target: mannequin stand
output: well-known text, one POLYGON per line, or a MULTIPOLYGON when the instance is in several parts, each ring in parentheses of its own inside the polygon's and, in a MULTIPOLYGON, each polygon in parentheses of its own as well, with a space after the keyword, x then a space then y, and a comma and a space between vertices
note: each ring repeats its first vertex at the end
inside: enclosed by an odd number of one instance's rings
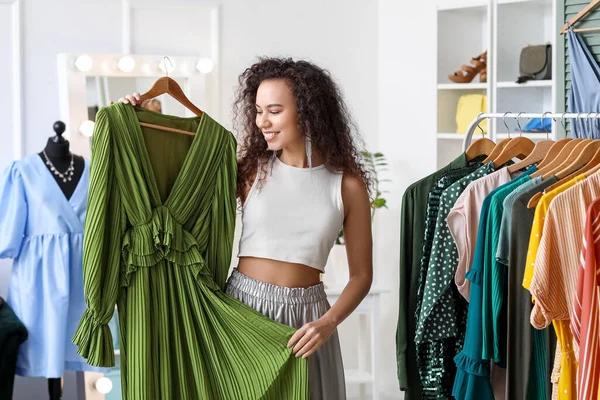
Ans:
POLYGON ((65 125, 61 120, 54 123, 53 129, 57 135, 49 138, 46 146, 43 151, 38 153, 67 199, 70 199, 84 170, 84 161, 82 157, 75 155, 70 152, 70 143, 62 135, 66 129, 65 125), (69 168, 72 168, 72 172, 69 172, 69 168), (62 176, 57 173, 62 172, 62 176))
MULTIPOLYGON (((40 156, 52 174, 57 183, 67 199, 71 197, 84 170, 84 160, 79 156, 72 155, 69 149, 69 142, 61 136, 66 128, 62 121, 56 121, 53 127, 56 135, 49 138, 44 151, 39 153, 40 156), (74 169, 73 174, 68 180, 64 180, 55 174, 52 168, 58 171, 66 171, 71 163, 72 159, 74 169), (47 164, 48 159, 52 165, 47 164)), ((48 378, 48 392, 50 400, 62 400, 62 378, 48 378)))
POLYGON ((48 387, 49 399, 52 400, 61 400, 62 396, 62 379, 60 378, 49 378, 48 381, 48 387))

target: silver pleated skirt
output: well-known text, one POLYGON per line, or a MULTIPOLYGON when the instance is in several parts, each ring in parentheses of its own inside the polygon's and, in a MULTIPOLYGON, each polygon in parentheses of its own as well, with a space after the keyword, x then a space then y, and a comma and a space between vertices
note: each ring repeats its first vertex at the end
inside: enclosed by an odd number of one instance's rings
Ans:
MULTIPOLYGON (((253 308, 273 320, 298 329, 307 323, 316 320, 326 313, 330 307, 322 283, 308 288, 292 288, 282 287, 255 280, 234 269, 227 283, 227 294, 253 308)), ((309 388, 311 400, 342 400, 346 399, 344 370, 338 334, 336 329, 328 340, 313 354, 308 359, 309 388)))

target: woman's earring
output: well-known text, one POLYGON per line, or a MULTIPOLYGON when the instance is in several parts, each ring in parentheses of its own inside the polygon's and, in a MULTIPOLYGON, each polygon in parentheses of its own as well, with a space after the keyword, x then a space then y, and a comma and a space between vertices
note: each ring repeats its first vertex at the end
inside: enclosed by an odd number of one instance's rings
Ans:
POLYGON ((309 169, 313 168, 312 167, 312 145, 310 136, 307 135, 305 138, 306 149, 306 153, 309 169))
POLYGON ((272 176, 272 172, 275 161, 277 156, 277 152, 274 150, 272 154, 272 156, 270 164, 270 176, 272 176))

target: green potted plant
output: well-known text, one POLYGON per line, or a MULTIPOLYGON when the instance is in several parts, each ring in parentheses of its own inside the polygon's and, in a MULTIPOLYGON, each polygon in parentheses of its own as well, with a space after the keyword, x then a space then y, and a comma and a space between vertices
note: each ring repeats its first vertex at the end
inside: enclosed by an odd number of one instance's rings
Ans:
MULTIPOLYGON (((387 208, 387 200, 382 196, 388 192, 382 189, 381 184, 385 182, 390 182, 390 179, 382 179, 380 175, 383 172, 389 171, 387 160, 381 152, 372 153, 367 151, 360 152, 371 180, 372 187, 371 212, 371 221, 373 221, 377 210, 383 208, 387 208)), ((345 245, 343 229, 341 229, 329 256, 327 271, 324 276, 324 282, 330 286, 341 284, 347 281, 349 276, 347 255, 345 245)))
MULTIPOLYGON (((387 191, 382 191, 380 184, 383 182, 389 182, 392 180, 386 179, 380 179, 380 173, 382 172, 389 171, 387 160, 383 154, 379 152, 375 153, 371 153, 366 151, 360 153, 365 162, 366 168, 370 176, 372 183, 372 188, 375 196, 371 201, 371 221, 373 221, 377 209, 383 208, 387 208, 387 201, 383 196, 382 198, 383 193, 387 193, 387 191)), ((335 245, 341 245, 345 244, 343 236, 343 229, 341 229, 338 235, 335 245)))

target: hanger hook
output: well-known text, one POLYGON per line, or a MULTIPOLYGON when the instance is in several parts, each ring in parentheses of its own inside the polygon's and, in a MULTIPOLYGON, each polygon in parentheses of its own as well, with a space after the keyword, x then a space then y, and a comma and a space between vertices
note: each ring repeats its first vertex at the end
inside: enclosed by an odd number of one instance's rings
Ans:
POLYGON ((510 138, 510 130, 506 122, 506 115, 511 112, 509 111, 507 112, 505 112, 503 116, 503 122, 507 130, 508 138, 510 138))
MULTIPOLYGON (((482 138, 485 138, 485 133, 483 129, 481 128, 480 123, 482 121, 478 121, 477 126, 481 131, 482 135, 482 138)), ((478 116, 478 119, 485 113, 481 112, 480 112, 478 116)))
POLYGON ((566 129, 566 125, 565 118, 566 112, 563 112, 562 116, 561 117, 561 124, 563 128, 565 135, 565 137, 567 133, 566 129))
POLYGON ((544 123, 545 115, 550 113, 552 112, 547 111, 542 114, 542 120, 541 118, 542 127, 546 133, 547 135, 547 140, 549 140, 549 130, 547 129, 546 128, 544 123))
POLYGON ((171 68, 173 68, 173 64, 169 57, 168 56, 164 56, 163 59, 163 63, 165 67, 165 73, 167 78, 169 77, 168 73, 169 73, 166 63, 167 59, 168 60, 170 65, 171 65, 171 68))
POLYGON ((595 118, 594 116, 595 120, 595 126, 599 133, 600 135, 600 127, 598 118, 600 114, 600 113, 596 113, 595 118))
POLYGON ((522 136, 522 128, 519 122, 520 115, 524 113, 525 112, 519 112, 516 118, 516 121, 519 128, 519 136, 522 136))
POLYGON ((589 131, 588 131, 590 139, 591 138, 593 137, 593 133, 592 128, 593 127, 592 123, 591 116, 593 113, 594 112, 590 112, 586 117, 587 122, 586 127, 589 127, 589 131))

